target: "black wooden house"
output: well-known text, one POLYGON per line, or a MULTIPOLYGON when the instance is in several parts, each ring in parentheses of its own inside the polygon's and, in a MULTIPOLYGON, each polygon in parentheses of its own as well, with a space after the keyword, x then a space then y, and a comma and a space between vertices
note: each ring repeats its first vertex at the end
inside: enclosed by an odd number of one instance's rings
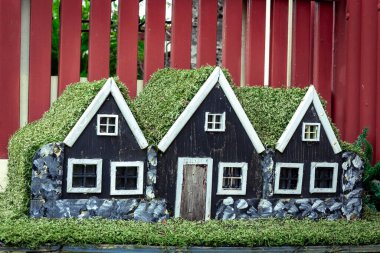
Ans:
POLYGON ((139 196, 143 196, 144 192, 144 182, 146 167, 146 149, 148 144, 122 94, 112 78, 110 77, 64 140, 65 146, 64 167, 63 176, 62 199, 80 199, 95 196, 101 198, 127 198, 139 196))
POLYGON ((259 154, 265 149, 230 85, 220 68, 215 69, 190 102, 157 146, 162 153, 158 160, 157 191, 159 196, 166 199, 169 203, 174 204, 174 216, 192 220, 200 220, 209 219, 215 211, 216 203, 227 196, 242 196, 250 198, 260 198, 262 191, 260 161, 259 154))
POLYGON ((338 196, 342 191, 341 183, 342 169, 342 158, 339 154, 342 150, 332 127, 314 86, 310 86, 306 94, 279 140, 276 146, 275 161, 275 178, 273 194, 275 197, 320 198, 333 197, 338 196))

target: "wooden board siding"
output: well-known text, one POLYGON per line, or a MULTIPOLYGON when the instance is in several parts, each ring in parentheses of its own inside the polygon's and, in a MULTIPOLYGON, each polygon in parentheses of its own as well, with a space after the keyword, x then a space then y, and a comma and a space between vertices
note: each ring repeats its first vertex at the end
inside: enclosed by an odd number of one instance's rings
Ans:
POLYGON ((262 178, 259 157, 254 148, 238 118, 220 87, 215 86, 209 94, 164 154, 161 153, 158 159, 157 178, 157 197, 164 198, 168 201, 168 209, 174 210, 176 194, 177 167, 178 157, 209 157, 213 159, 212 178, 211 211, 211 219, 215 214, 215 207, 218 200, 226 198, 226 195, 216 195, 218 176, 218 166, 219 162, 248 162, 247 183, 247 195, 231 196, 235 198, 260 198, 262 193, 262 178), (204 132, 205 116, 205 112, 211 112, 218 113, 226 112, 226 132, 204 132))
POLYGON ((183 182, 181 202, 181 217, 188 220, 205 220, 206 191, 207 165, 193 164, 188 164, 183 166, 184 173, 183 174, 183 182))
POLYGON ((311 105, 294 134, 292 138, 289 142, 283 153, 276 151, 274 169, 277 162, 292 163, 304 163, 303 172, 302 192, 301 195, 274 194, 274 198, 307 198, 311 197, 316 198, 322 198, 339 196, 341 192, 341 180, 342 170, 341 163, 342 165, 341 152, 335 155, 321 123, 320 142, 308 142, 302 141, 302 122, 320 123, 318 116, 313 105, 311 105), (318 193, 310 194, 309 190, 310 180, 310 170, 311 162, 328 162, 333 163, 335 162, 339 164, 338 170, 337 193, 318 193))
MULTIPOLYGON (((109 96, 97 113, 106 114, 115 114, 119 115, 119 136, 98 136, 96 132, 97 120, 96 114, 71 148, 65 146, 65 160, 64 165, 65 167, 63 177, 63 194, 62 198, 87 198, 92 196, 96 196, 100 198, 110 198, 110 161, 146 161, 146 150, 141 150, 131 131, 121 113, 115 101, 112 96, 109 96), (85 158, 103 158, 102 175, 102 192, 97 194, 66 193, 67 163, 69 158, 83 159, 85 158)), ((134 196, 119 196, 118 194, 117 198, 128 198, 134 196)), ((144 175, 146 171, 146 168, 144 168, 144 175)), ((145 183, 145 175, 144 176, 144 185, 145 183)))

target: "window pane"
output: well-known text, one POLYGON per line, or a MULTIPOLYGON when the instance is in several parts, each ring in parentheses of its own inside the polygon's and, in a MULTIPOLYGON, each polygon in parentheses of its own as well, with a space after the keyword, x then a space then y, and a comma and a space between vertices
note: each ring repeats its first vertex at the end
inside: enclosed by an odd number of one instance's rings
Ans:
POLYGON ((137 189, 137 178, 127 178, 126 183, 126 189, 130 190, 131 189, 137 189))
POLYGON ((86 188, 92 187, 96 187, 96 177, 86 177, 85 179, 85 183, 84 187, 88 187, 86 188))
POLYGON ((106 133, 107 131, 107 126, 105 125, 100 125, 99 128, 100 133, 106 133))
POLYGON ((124 190, 125 188, 125 179, 124 177, 120 178, 117 177, 116 180, 116 187, 115 185, 116 190, 124 190))
POLYGON ((96 168, 97 168, 95 164, 90 164, 92 165, 85 165, 85 175, 89 176, 90 175, 96 176, 96 168))
POLYGON ((115 117, 109 117, 108 119, 108 123, 111 125, 115 125, 116 119, 115 117))
POLYGON ((73 177, 72 186, 73 187, 83 187, 84 183, 83 182, 83 177, 73 177))
POLYGON ((116 132, 115 127, 116 126, 109 126, 108 129, 108 133, 115 133, 116 132))
POLYGON ((137 177, 137 172, 138 168, 136 167, 128 167, 127 170, 127 177, 137 177))
POLYGON ((207 121, 209 122, 213 122, 213 115, 212 114, 208 114, 207 121))
POLYGON ((84 173, 84 171, 85 165, 81 164, 73 164, 73 175, 83 175, 84 173))
POLYGON ((100 124, 107 124, 107 117, 100 117, 100 124))
POLYGON ((318 166, 315 170, 315 181, 314 183, 316 188, 332 188, 333 174, 333 172, 334 168, 330 167, 322 167, 318 168, 318 166))
POLYGON ((219 123, 215 123, 215 125, 214 129, 221 129, 221 124, 219 123))
POLYGON ((215 116, 215 120, 213 121, 218 122, 220 123, 221 121, 221 115, 220 114, 216 114, 215 116))
POLYGON ((299 168, 292 168, 282 167, 280 171, 280 176, 279 189, 295 189, 297 188, 298 178, 298 172, 299 168))
POLYGON ((117 167, 116 170, 116 177, 124 177, 126 169, 128 168, 126 167, 117 167))

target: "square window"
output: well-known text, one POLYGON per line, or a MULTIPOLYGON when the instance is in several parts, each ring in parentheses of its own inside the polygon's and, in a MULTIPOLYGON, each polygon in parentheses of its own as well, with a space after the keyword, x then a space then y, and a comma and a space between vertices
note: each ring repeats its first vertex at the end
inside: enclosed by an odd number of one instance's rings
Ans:
POLYGON ((102 164, 102 159, 68 159, 67 182, 67 193, 101 193, 102 164))
POLYGON ((336 191, 337 183, 338 167, 338 163, 333 163, 321 162, 323 163, 312 162, 311 164, 310 187, 310 193, 335 193, 336 191))
POLYGON ((212 113, 206 112, 205 121, 205 131, 216 132, 221 132, 225 131, 225 112, 223 113, 212 113))
POLYGON ((111 184, 110 189, 111 195, 138 195, 143 194, 143 181, 144 163, 141 161, 134 162, 111 162, 111 184))
POLYGON ((275 185, 274 194, 301 194, 302 181, 303 177, 303 163, 277 163, 275 170, 275 185))
POLYGON ((305 141, 319 141, 320 139, 320 123, 303 123, 302 134, 302 140, 305 141))
POLYGON ((97 135, 110 136, 117 136, 118 134, 118 115, 106 114, 98 114, 97 117, 97 135))
POLYGON ((228 163, 220 162, 219 165, 218 184, 217 195, 246 195, 247 171, 247 163, 228 163))

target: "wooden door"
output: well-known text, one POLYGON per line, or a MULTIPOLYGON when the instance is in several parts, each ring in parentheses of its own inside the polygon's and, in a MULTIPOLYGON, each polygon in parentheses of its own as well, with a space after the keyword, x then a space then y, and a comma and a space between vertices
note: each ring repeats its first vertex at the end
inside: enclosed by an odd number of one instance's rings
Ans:
POLYGON ((207 165, 203 164, 187 164, 183 166, 183 179, 181 201, 181 208, 180 206, 181 213, 181 217, 188 220, 205 220, 206 195, 206 191, 207 165))

